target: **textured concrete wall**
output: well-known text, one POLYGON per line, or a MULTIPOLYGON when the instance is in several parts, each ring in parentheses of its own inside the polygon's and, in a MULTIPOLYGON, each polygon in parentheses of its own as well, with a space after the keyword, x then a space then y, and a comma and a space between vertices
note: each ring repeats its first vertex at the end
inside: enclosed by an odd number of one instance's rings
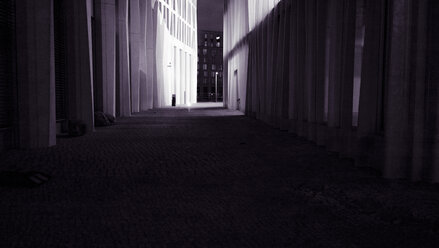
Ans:
POLYGON ((17 76, 19 95, 19 146, 23 148, 32 148, 52 146, 56 144, 55 88, 54 43, 53 20, 53 4, 52 0, 43 0, 39 1, 29 0, 16 0, 16 7, 17 51, 17 76))

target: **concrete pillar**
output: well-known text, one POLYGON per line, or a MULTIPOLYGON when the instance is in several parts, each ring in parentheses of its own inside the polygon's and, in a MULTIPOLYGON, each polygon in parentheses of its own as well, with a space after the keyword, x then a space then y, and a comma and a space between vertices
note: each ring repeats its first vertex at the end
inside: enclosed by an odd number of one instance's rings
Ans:
POLYGON ((306 33, 305 18, 305 0, 297 0, 297 16, 296 23, 297 27, 296 32, 296 59, 295 64, 297 68, 295 78, 295 96, 296 102, 295 104, 297 113, 296 126, 296 130, 297 134, 303 136, 307 134, 303 128, 306 117, 306 102, 305 94, 306 96, 305 85, 305 56, 306 46, 305 37, 306 33))
POLYGON ((19 146, 22 148, 34 148, 51 146, 56 144, 56 123, 55 100, 55 82, 54 45, 53 4, 52 0, 43 0, 39 1, 29 0, 16 0, 17 70, 17 76, 19 95, 19 146))
POLYGON ((391 35, 388 73, 385 128, 386 148, 386 154, 384 172, 384 176, 390 178, 410 178, 416 181, 424 179, 435 182, 439 182, 439 144, 438 140, 439 132, 438 128, 439 96, 439 79, 438 68, 439 48, 438 44, 439 38, 439 26, 435 18, 439 12, 439 4, 435 1, 424 0, 426 1, 403 0, 399 1, 392 1, 390 35, 391 35))
POLYGON ((320 124, 324 122, 324 109, 325 105, 324 101, 325 97, 325 87, 326 49, 327 30, 326 26, 328 14, 328 0, 316 0, 315 20, 316 26, 315 24, 316 31, 315 35, 316 43, 314 48, 315 50, 316 61, 314 66, 316 67, 315 72, 316 101, 315 105, 316 109, 315 118, 316 123, 320 124))
POLYGON ((68 28, 69 32, 66 32, 66 64, 68 69, 66 78, 68 87, 68 118, 74 120, 80 120, 84 122, 89 130, 93 130, 94 124, 93 88, 92 63, 91 57, 92 49, 89 34, 90 36, 88 21, 89 17, 87 7, 87 0, 80 0, 76 1, 65 1, 65 8, 64 13, 66 20, 66 29, 68 28))
POLYGON ((115 80, 116 76, 115 72, 116 66, 116 11, 115 0, 96 0, 95 4, 96 34, 96 75, 95 90, 96 102, 95 106, 97 111, 103 111, 110 114, 115 115, 116 111, 116 87, 115 80))
POLYGON ((266 55, 267 65, 265 68, 266 72, 265 91, 265 97, 266 101, 265 108, 265 118, 262 120, 271 124, 272 118, 272 109, 273 101, 272 97, 273 87, 272 88, 273 82, 273 43, 274 39, 273 20, 273 15, 275 14, 270 13, 267 17, 267 38, 266 55))
MULTIPOLYGON (((431 22, 427 7, 432 7, 427 5, 428 1, 419 1, 417 14, 416 49, 414 62, 416 63, 415 74, 414 96, 412 100, 414 101, 413 128, 412 161, 411 178, 414 182, 426 178, 426 175, 430 176, 430 172, 428 168, 437 161, 437 153, 431 162, 425 159, 426 155, 431 151, 431 145, 437 142, 435 137, 430 134, 437 132, 436 128, 437 124, 429 115, 429 110, 437 108, 436 104, 430 105, 432 102, 430 96, 437 100, 438 94, 426 94, 431 86, 437 87, 438 82, 431 84, 426 80, 427 70, 433 73, 439 68, 427 68, 427 57, 434 56, 434 51, 427 44, 437 44, 437 42, 428 42, 428 31, 430 25, 437 25, 435 21, 431 22)), ((431 9, 434 14, 434 8, 431 8, 431 9)), ((435 111, 432 116, 436 116, 435 111)), ((435 178, 434 173, 432 178, 435 178)))
MULTIPOLYGON (((426 54, 430 55, 429 56, 428 65, 429 78, 428 76, 428 85, 433 88, 430 90, 433 94, 433 98, 428 102, 435 107, 434 114, 432 114, 435 118, 435 123, 428 123, 435 128, 435 142, 432 150, 434 151, 434 156, 431 173, 430 181, 437 183, 439 182, 439 132, 438 128, 439 116, 439 51, 439 24, 437 21, 437 17, 439 14, 439 1, 429 0, 427 8, 428 25, 429 29, 428 40, 428 49, 426 54)), ((426 173, 429 174, 430 170, 426 173)))
POLYGON ((130 69, 131 73, 131 98, 132 112, 140 112, 140 52, 141 40, 140 13, 140 9, 139 0, 130 0, 130 25, 129 29, 130 33, 130 55, 131 65, 130 69))
POLYGON ((329 101, 329 122, 330 126, 336 126, 348 129, 352 129, 352 103, 354 66, 356 10, 356 1, 348 0, 341 0, 339 1, 332 1, 332 13, 330 34, 331 38, 331 47, 330 56, 331 61, 329 86, 330 90, 329 101))
POLYGON ((176 92, 175 90, 176 98, 176 102, 177 104, 181 104, 181 84, 182 80, 181 73, 182 68, 181 57, 181 49, 177 49, 175 63, 176 68, 177 66, 176 75, 176 92))
POLYGON ((297 89, 298 66, 297 51, 298 38, 297 34, 298 30, 297 19, 297 0, 293 0, 295 1, 291 1, 290 24, 291 28, 290 33, 290 41, 289 43, 290 47, 289 52, 290 50, 289 56, 290 60, 289 62, 290 66, 289 81, 289 111, 290 127, 294 133, 295 131, 295 123, 298 118, 298 112, 296 95, 297 89))
POLYGON ((147 0, 139 0, 140 18, 140 47, 139 52, 140 56, 139 61, 139 71, 140 75, 139 80, 139 95, 140 111, 145 111, 149 109, 148 103, 147 80, 147 55, 146 53, 147 49, 147 45, 146 41, 147 37, 147 0))
MULTIPOLYGON (((146 5, 146 100, 146 108, 149 109, 153 108, 153 88, 154 76, 155 60, 155 44, 154 35, 152 35, 154 31, 153 24, 154 26, 153 17, 152 0, 146 0, 147 4, 146 5)), ((176 66, 175 60, 173 66, 176 66)))
POLYGON ((389 96, 387 102, 387 111, 388 117, 386 121, 386 165, 384 169, 384 176, 391 178, 402 178, 408 176, 408 169, 410 158, 408 138, 409 140, 408 125, 408 114, 406 110, 409 108, 409 96, 410 89, 408 72, 410 71, 409 64, 409 57, 411 32, 405 28, 409 26, 412 15, 410 5, 412 0, 402 0, 398 1, 393 1, 391 16, 392 20, 391 33, 391 39, 390 62, 388 86, 389 90, 389 96))
POLYGON ((305 51, 305 85, 304 87, 306 94, 302 96, 305 98, 306 106, 307 106, 305 114, 309 127, 308 133, 308 137, 313 141, 315 132, 314 132, 312 127, 316 120, 316 68, 315 63, 317 59, 316 52, 316 47, 318 42, 320 42, 316 40, 316 26, 315 22, 316 10, 316 0, 306 0, 305 5, 305 16, 304 14, 305 22, 305 51))
POLYGON ((380 118, 381 115, 379 106, 383 104, 381 101, 382 90, 382 86, 385 75, 385 63, 386 53, 385 55, 386 25, 386 1, 378 0, 371 0, 366 3, 365 27, 366 25, 365 36, 364 51, 361 81, 361 95, 365 97, 360 97, 359 120, 358 132, 360 136, 364 136, 377 133, 381 129, 380 118))
POLYGON ((131 101, 130 78, 130 70, 129 35, 128 18, 129 4, 129 0, 118 0, 117 3, 117 44, 117 74, 116 82, 117 88, 117 100, 118 98, 117 110, 118 116, 131 116, 131 101))
POLYGON ((290 65, 289 64, 289 49, 290 21, 289 23, 290 18, 289 14, 290 8, 290 3, 284 2, 280 2, 278 6, 280 19, 278 37, 278 43, 277 48, 278 52, 277 61, 276 86, 276 117, 278 124, 281 129, 287 129, 288 109, 288 97, 289 87, 288 78, 290 65))

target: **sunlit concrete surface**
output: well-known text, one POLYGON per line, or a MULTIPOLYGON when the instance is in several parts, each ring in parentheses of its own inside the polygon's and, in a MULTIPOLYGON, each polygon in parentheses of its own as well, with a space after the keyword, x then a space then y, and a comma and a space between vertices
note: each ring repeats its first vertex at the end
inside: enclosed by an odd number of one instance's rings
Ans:
POLYGON ((0 247, 247 247, 435 247, 439 242, 439 188, 433 185, 413 184, 382 179, 374 170, 355 167, 351 160, 342 159, 307 141, 244 116, 229 116, 234 113, 224 109, 173 109, 148 112, 119 120, 116 125, 98 129, 94 133, 78 138, 58 138, 56 147, 25 151, 13 150, 0 154, 2 170, 39 171, 53 176, 46 184, 32 189, 0 188, 0 247), (197 116, 193 113, 210 113, 203 116, 197 116))

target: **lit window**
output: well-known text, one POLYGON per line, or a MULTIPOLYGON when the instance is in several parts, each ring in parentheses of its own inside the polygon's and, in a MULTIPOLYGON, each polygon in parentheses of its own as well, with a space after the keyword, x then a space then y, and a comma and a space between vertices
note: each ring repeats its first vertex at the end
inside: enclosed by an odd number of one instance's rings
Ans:
POLYGON ((203 49, 203 55, 207 55, 208 50, 207 49, 203 49))

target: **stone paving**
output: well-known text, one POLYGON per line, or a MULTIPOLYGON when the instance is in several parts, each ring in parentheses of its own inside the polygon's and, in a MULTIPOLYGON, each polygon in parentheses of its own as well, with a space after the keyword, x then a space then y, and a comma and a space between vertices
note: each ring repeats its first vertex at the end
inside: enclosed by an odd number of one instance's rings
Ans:
POLYGON ((0 188, 0 247, 243 247, 439 247, 439 190, 437 186, 384 180, 373 170, 355 167, 353 163, 289 133, 280 131, 232 111, 220 109, 185 109, 147 111, 133 117, 118 120, 116 125, 97 129, 94 133, 78 138, 59 138, 57 147, 28 151, 12 151, 0 154, 1 170, 40 171, 52 176, 50 181, 38 188, 0 188))

